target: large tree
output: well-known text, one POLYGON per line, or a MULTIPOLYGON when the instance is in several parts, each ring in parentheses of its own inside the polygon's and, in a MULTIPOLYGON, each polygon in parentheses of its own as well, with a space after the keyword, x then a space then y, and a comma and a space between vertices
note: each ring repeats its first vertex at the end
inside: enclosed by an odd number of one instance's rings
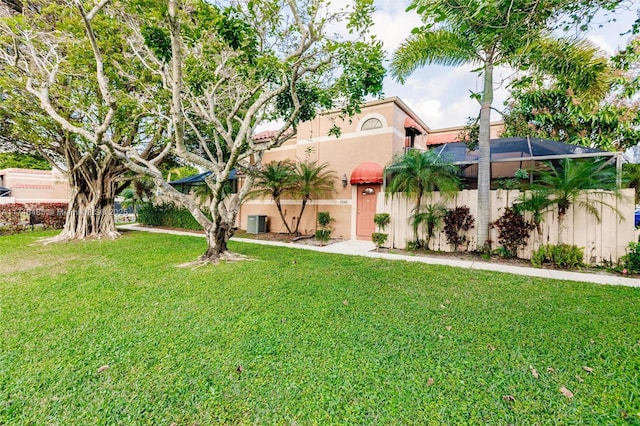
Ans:
POLYGON ((424 25, 416 29, 394 54, 391 66, 392 75, 402 83, 416 68, 430 64, 456 66, 471 64, 477 67, 483 78, 483 90, 474 96, 480 104, 478 145, 479 153, 478 182, 477 247, 482 248, 488 240, 490 201, 490 120, 494 89, 494 69, 498 66, 533 69, 550 74, 562 73, 571 75, 580 90, 602 90, 597 79, 606 63, 598 58, 597 51, 586 43, 554 38, 550 32, 563 12, 570 11, 573 17, 590 16, 593 9, 599 6, 600 1, 560 0, 542 0, 534 2, 526 0, 498 0, 490 2, 479 0, 414 0, 409 8, 418 11, 424 21, 424 25))
POLYGON ((114 198, 128 169, 110 152, 101 148, 107 140, 122 146, 137 146, 144 142, 145 148, 139 155, 146 157, 156 154, 154 144, 162 134, 162 128, 146 98, 130 89, 141 80, 149 87, 157 87, 160 81, 144 70, 142 64, 135 62, 126 42, 127 33, 122 26, 100 14, 104 1, 85 11, 84 2, 42 1, 27 1, 21 15, 3 19, 0 25, 0 88, 2 92, 0 103, 5 129, 2 140, 6 144, 42 155, 65 174, 71 189, 65 228, 54 240, 82 239, 89 237, 114 239, 117 235, 113 213, 114 198), (100 28, 100 41, 90 29, 94 26, 100 28))
POLYGON ((602 79, 607 82, 607 90, 595 98, 581 98, 573 87, 573 80, 560 78, 550 79, 545 76, 530 75, 517 82, 511 94, 508 106, 504 114, 505 130, 502 136, 532 136, 551 139, 573 144, 613 151, 622 151, 640 143, 640 108, 636 99, 640 89, 640 37, 636 36, 630 40, 626 48, 609 60, 615 73, 603 74, 602 79))
POLYGON ((252 169, 258 166, 265 151, 279 145, 295 133, 298 121, 311 119, 318 108, 339 108, 346 114, 357 112, 365 94, 381 94, 383 76, 381 44, 367 37, 367 31, 371 23, 372 2, 368 0, 349 1, 345 10, 334 11, 325 0, 275 0, 256 2, 232 2, 225 8, 199 0, 169 0, 167 4, 157 1, 129 2, 130 7, 121 17, 134 34, 130 41, 147 67, 162 77, 170 97, 171 141, 167 148, 183 160, 212 172, 205 182, 212 194, 203 212, 200 203, 170 187, 155 164, 143 158, 136 147, 124 147, 111 140, 104 146, 125 161, 132 170, 152 176, 165 195, 186 206, 205 230, 208 247, 199 262, 209 262, 237 258, 227 250, 227 242, 233 234, 240 204, 251 190, 255 174, 252 169), (279 119, 283 126, 268 138, 256 140, 253 135, 256 124, 267 119, 279 119), (244 185, 236 194, 226 194, 224 185, 234 170, 244 170, 244 185), (349 33, 347 40, 332 36, 340 23, 344 23, 349 33))

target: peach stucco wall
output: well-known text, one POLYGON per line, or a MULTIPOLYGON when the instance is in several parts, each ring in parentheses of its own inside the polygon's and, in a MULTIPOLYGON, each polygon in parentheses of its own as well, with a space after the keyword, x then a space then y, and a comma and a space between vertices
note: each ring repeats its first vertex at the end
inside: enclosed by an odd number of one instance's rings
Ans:
MULTIPOLYGON (((68 202, 69 194, 69 186, 65 177, 59 172, 55 170, 32 170, 26 169, 13 168, 0 170, 0 186, 11 189, 11 196, 6 198, 12 202, 21 203, 58 202, 68 202)), ((7 200, 2 200, 3 196, 0 200, 0 202, 7 200)))
MULTIPOLYGON (((264 154, 263 163, 288 159, 295 161, 315 161, 320 164, 327 163, 336 175, 334 196, 327 199, 314 200, 306 207, 299 230, 308 235, 316 230, 316 217, 318 211, 328 211, 335 220, 333 235, 345 239, 355 238, 357 213, 357 191, 362 190, 358 185, 342 184, 343 176, 349 181, 352 173, 357 166, 364 162, 375 162, 384 167, 390 163, 394 156, 404 152, 405 138, 404 122, 409 116, 425 128, 427 127, 397 98, 391 98, 386 100, 370 102, 363 107, 362 111, 349 119, 341 119, 335 114, 323 114, 311 121, 300 124, 295 138, 264 154), (384 127, 365 131, 360 130, 362 123, 372 117, 380 119, 384 127), (327 134, 334 123, 341 129, 341 136, 337 138, 327 134)), ((273 202, 269 199, 245 201, 240 211, 237 224, 240 229, 246 229, 248 215, 264 215, 268 217, 269 229, 273 232, 287 232, 273 202)), ((298 216, 301 203, 297 200, 283 200, 283 209, 286 213, 286 220, 291 225, 298 216)), ((418 135, 415 140, 415 146, 425 147, 425 135, 418 135)))
MULTIPOLYGON (((427 145, 435 145, 459 141, 458 135, 464 130, 464 126, 453 127, 433 130, 428 132, 427 141, 427 145)), ((498 138, 504 130, 504 122, 500 121, 491 123, 490 130, 490 139, 498 138)))

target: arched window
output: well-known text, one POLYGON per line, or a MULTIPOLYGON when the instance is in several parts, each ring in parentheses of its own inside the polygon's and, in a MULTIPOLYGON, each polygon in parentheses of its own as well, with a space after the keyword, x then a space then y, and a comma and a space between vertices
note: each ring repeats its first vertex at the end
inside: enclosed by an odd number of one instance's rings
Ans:
POLYGON ((383 127, 382 122, 377 118, 369 118, 362 124, 361 129, 362 130, 369 130, 381 128, 383 127))
POLYGON ((367 187, 362 191, 362 195, 373 195, 375 194, 375 190, 371 187, 367 187))

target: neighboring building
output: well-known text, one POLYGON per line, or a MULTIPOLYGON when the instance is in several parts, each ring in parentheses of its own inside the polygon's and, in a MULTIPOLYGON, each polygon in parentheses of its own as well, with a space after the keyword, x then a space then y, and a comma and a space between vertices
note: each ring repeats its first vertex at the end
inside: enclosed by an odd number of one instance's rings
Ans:
MULTIPOLYGON (((430 130, 428 132, 427 145, 430 146, 439 145, 452 142, 460 142, 459 135, 463 131, 465 126, 457 126, 453 127, 430 130)), ((495 122, 491 123, 490 132, 490 139, 498 138, 502 132, 504 128, 503 122, 495 122)))
MULTIPOLYGON (((464 126, 437 130, 432 130, 396 96, 387 99, 368 102, 362 108, 360 114, 343 120, 334 112, 321 114, 311 121, 299 124, 296 136, 279 147, 265 153, 263 163, 276 160, 315 161, 329 164, 329 169, 335 171, 338 176, 335 195, 332 199, 315 200, 306 207, 299 230, 304 234, 315 232, 317 211, 328 211, 335 220, 333 236, 341 238, 369 240, 375 231, 373 217, 376 213, 377 194, 381 191, 383 182, 383 168, 391 163, 394 157, 401 155, 408 149, 425 149, 429 146, 458 141, 458 135, 464 126), (328 136, 329 131, 335 123, 341 130, 341 137, 328 136)), ((287 232, 271 199, 245 201, 239 213, 237 226, 241 229, 246 229, 249 215, 267 216, 270 232, 287 232)), ((282 204, 286 219, 290 225, 295 223, 301 204, 299 200, 283 200, 282 204)), ((491 137, 497 137, 502 127, 502 123, 493 123, 491 137)), ((256 139, 267 138, 274 133, 269 131, 256 135, 256 139)))
POLYGON ((68 203, 70 189, 67 179, 58 170, 37 170, 14 168, 0 170, 0 204, 21 203, 68 203))

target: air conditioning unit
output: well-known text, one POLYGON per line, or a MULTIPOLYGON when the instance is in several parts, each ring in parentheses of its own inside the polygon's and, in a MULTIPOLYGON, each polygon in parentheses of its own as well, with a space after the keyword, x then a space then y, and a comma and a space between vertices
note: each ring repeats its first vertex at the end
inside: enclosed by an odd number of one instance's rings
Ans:
POLYGON ((251 233, 255 234, 262 233, 267 233, 267 215, 249 215, 247 225, 247 233, 251 233))

